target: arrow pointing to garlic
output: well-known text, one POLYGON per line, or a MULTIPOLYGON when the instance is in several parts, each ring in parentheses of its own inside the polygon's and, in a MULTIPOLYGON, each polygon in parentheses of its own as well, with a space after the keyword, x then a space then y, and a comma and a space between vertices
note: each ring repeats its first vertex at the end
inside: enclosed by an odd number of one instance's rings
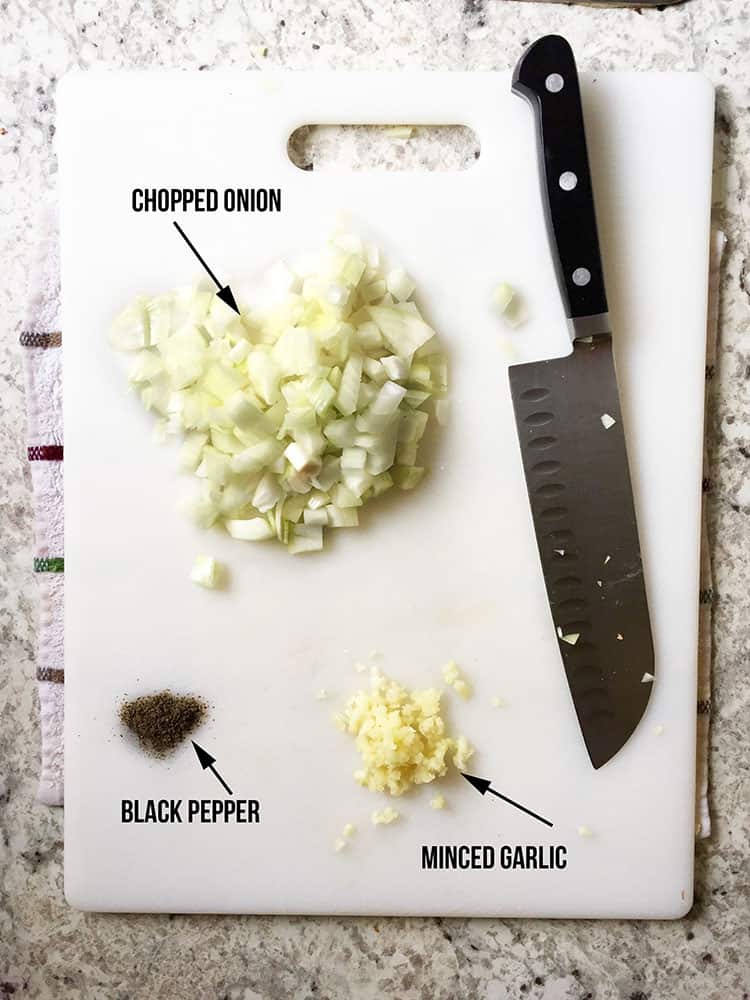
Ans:
POLYGON ((232 309, 240 316, 240 312, 231 289, 228 284, 223 286, 191 241, 177 222, 172 223, 217 286, 217 297, 223 301, 226 305, 232 309))
POLYGON ((488 792, 492 795, 511 805, 541 822, 549 827, 553 827, 553 823, 536 813, 495 790, 490 786, 492 781, 462 772, 462 776, 478 791, 484 796, 488 792))

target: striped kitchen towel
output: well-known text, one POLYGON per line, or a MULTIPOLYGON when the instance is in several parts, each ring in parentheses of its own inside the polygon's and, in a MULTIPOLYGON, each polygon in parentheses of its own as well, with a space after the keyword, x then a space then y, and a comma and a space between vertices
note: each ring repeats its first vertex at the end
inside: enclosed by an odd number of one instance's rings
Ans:
MULTIPOLYGON (((699 585, 699 632, 697 713, 696 836, 703 839, 711 835, 711 823, 709 805, 709 754, 712 665, 712 610, 715 599, 709 541, 707 529, 707 504, 710 500, 712 484, 710 476, 709 454, 704 435, 703 497, 700 580, 699 585)), ((726 244, 725 233, 715 230, 712 234, 708 298, 706 366, 706 429, 708 426, 711 382, 715 375, 718 339, 719 315, 719 293, 721 265, 726 244)))
MULTIPOLYGON (((42 757, 38 798, 49 805, 63 804, 63 698, 64 676, 63 649, 63 589, 64 585, 63 504, 62 344, 60 314, 59 250, 56 209, 44 206, 41 224, 38 254, 30 275, 32 291, 20 340, 24 348, 28 415, 28 454, 32 477, 36 556, 33 563, 40 584, 40 609, 37 672, 41 715, 42 757)), ((714 598, 708 545, 704 522, 701 559, 697 753, 698 763, 696 794, 696 836, 706 837, 711 833, 708 800, 709 769, 708 764, 711 693, 711 609, 714 598)), ((718 280, 725 239, 722 233, 715 233, 712 243, 706 372, 707 386, 714 372, 718 318, 718 280)), ((704 473, 704 496, 711 495, 707 464, 704 473)))
POLYGON ((20 340, 24 351, 27 409, 28 457, 31 471, 35 553, 33 567, 39 581, 40 605, 36 674, 40 702, 42 757, 38 798, 48 805, 61 805, 63 801, 63 699, 64 687, 63 639, 64 559, 62 372, 60 304, 59 249, 55 208, 45 205, 42 210, 39 245, 30 273, 30 294, 20 340))

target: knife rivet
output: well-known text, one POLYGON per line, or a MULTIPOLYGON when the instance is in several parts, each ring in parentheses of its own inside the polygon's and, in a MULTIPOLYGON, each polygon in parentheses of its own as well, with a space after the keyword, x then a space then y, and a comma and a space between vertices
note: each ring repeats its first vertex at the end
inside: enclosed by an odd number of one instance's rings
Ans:
POLYGON ((587 285, 591 279, 591 275, 589 270, 583 267, 579 267, 574 270, 572 276, 573 283, 577 286, 582 287, 587 285))
POLYGON ((574 190, 577 185, 578 179, 575 173, 571 171, 564 171, 559 178, 559 187, 566 192, 574 190))
POLYGON ((545 88, 551 93, 558 93, 564 88, 564 79, 560 74, 554 73, 549 75, 548 75, 545 81, 545 88))

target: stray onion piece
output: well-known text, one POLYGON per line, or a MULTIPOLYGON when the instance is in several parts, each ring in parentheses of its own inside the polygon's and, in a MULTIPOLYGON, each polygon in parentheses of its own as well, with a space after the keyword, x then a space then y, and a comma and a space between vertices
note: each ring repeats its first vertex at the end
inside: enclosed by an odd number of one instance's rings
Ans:
POLYGON ((219 585, 220 571, 220 566, 214 558, 208 555, 201 554, 196 557, 195 561, 190 573, 190 579, 195 583, 207 589, 214 589, 219 585))
POLYGON ((525 313, 522 302, 514 288, 507 283, 502 282, 495 289, 493 293, 493 301, 507 327, 516 328, 525 321, 525 313))

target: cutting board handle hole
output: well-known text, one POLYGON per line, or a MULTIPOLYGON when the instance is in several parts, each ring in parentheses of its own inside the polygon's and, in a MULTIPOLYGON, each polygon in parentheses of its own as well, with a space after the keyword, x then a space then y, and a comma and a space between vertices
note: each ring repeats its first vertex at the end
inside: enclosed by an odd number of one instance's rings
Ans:
POLYGON ((472 129, 462 125, 330 124, 305 124, 292 131, 287 144, 287 152, 292 164, 304 171, 358 170, 391 172, 398 171, 446 171, 469 170, 480 157, 480 144, 478 136, 472 129))

